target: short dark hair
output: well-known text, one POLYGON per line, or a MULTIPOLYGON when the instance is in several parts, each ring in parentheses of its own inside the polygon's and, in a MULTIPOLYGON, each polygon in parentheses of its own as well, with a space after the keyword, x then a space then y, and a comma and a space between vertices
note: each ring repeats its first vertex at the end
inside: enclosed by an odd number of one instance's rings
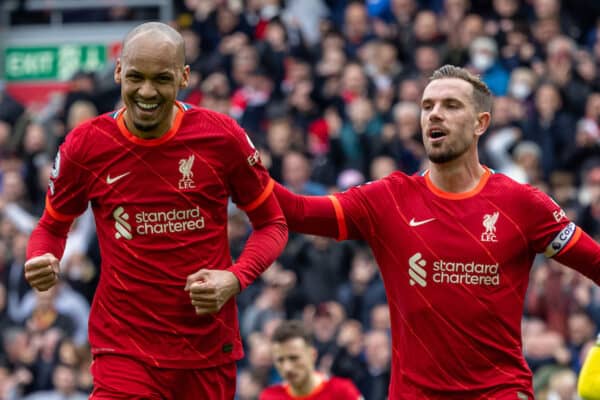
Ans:
POLYGON ((312 345, 313 341, 312 334, 306 329, 301 321, 297 320, 288 320, 286 321, 282 321, 274 331, 272 337, 272 342, 277 343, 282 343, 292 339, 299 338, 303 339, 307 344, 312 345))
POLYGON ((463 68, 447 64, 434 71, 434 72, 430 78, 430 82, 436 80, 448 78, 457 78, 465 81, 471 84, 473 88, 473 101, 478 112, 491 112, 493 99, 492 98, 492 94, 488 86, 481 80, 480 76, 474 74, 463 68))

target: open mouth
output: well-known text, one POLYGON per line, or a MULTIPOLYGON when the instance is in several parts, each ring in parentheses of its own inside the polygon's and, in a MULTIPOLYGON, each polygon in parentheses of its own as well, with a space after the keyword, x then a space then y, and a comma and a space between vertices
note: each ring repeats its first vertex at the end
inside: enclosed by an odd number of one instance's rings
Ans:
POLYGON ((443 139, 446 135, 446 132, 440 128, 436 127, 434 127, 429 129, 428 133, 428 137, 432 140, 434 141, 443 139))
POLYGON ((430 137, 434 139, 439 138, 445 136, 445 134, 441 131, 436 130, 431 132, 430 137))

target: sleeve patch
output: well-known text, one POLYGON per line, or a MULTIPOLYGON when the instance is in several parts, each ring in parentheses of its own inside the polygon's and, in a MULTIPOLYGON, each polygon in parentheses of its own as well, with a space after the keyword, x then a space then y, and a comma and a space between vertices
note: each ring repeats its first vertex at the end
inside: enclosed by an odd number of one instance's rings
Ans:
POLYGON ((575 223, 571 222, 565 226, 555 237, 546 248, 544 254, 548 258, 552 257, 557 254, 564 249, 573 237, 576 231, 576 227, 575 223))

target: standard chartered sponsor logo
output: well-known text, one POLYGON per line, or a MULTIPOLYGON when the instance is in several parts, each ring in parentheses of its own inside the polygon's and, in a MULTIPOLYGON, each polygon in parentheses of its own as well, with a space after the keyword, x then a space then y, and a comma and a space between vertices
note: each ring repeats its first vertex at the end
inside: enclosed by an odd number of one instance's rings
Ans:
POLYGON ((117 231, 114 238, 119 239, 122 237, 129 240, 132 239, 131 226, 128 221, 129 220, 129 216, 121 205, 113 212, 113 216, 115 220, 115 227, 117 231))
POLYGON ((427 276, 427 271, 423 268, 426 264, 426 262, 422 257, 421 253, 417 253, 409 258, 409 274, 410 278, 409 282, 411 286, 418 284, 424 288, 427 284, 426 278, 427 276))
MULTIPOLYGON (((500 285, 499 263, 489 264, 477 263, 473 261, 448 261, 440 259, 433 261, 430 275, 432 283, 441 284, 461 284, 472 285, 495 286, 500 285)), ((422 257, 421 253, 415 253, 409 260, 409 274, 410 278, 409 283, 413 286, 417 284, 423 287, 427 286, 427 261, 422 257)))
POLYGON ((147 235, 166 234, 200 230, 205 227, 205 222, 204 218, 200 213, 200 207, 188 209, 173 209, 166 211, 154 211, 150 212, 142 211, 134 215, 135 227, 129 223, 129 214, 120 206, 112 213, 115 220, 116 238, 132 239, 133 231, 138 235, 147 235))

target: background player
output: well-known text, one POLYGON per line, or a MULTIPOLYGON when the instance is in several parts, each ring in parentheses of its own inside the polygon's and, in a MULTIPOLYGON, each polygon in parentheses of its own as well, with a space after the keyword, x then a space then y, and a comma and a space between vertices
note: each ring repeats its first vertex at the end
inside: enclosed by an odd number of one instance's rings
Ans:
POLYGON ((361 394, 350 380, 337 377, 328 377, 316 371, 315 366, 317 355, 317 351, 312 342, 311 336, 305 329, 301 321, 283 321, 274 331, 272 339, 272 349, 274 364, 280 375, 284 379, 284 383, 268 387, 260 394, 260 400, 302 399, 307 400, 344 399, 353 400, 362 399, 361 394))

